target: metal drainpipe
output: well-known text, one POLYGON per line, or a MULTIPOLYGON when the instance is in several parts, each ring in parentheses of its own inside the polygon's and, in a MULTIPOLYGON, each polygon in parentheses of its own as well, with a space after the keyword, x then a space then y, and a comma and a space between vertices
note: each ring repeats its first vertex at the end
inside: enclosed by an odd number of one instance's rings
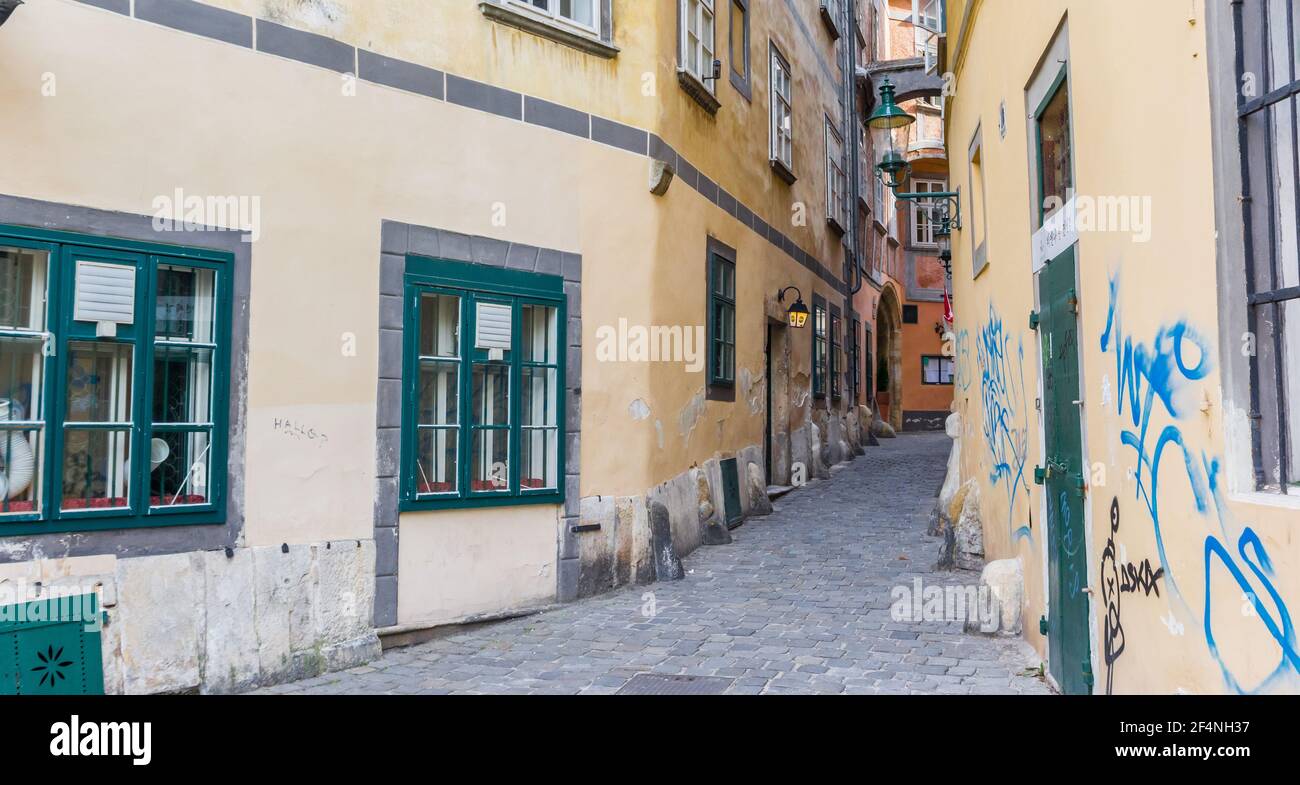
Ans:
POLYGON ((857 27, 856 0, 846 0, 845 6, 849 24, 846 28, 852 31, 846 47, 848 67, 845 72, 846 103, 848 119, 845 130, 849 138, 850 160, 850 173, 849 214, 846 218, 850 224, 851 249, 853 260, 853 277, 854 283, 849 296, 850 301, 861 290, 863 283, 861 260, 862 239, 859 235, 858 206, 860 195, 860 166, 861 152, 859 148, 860 138, 856 99, 857 95, 856 79, 857 69, 857 27))

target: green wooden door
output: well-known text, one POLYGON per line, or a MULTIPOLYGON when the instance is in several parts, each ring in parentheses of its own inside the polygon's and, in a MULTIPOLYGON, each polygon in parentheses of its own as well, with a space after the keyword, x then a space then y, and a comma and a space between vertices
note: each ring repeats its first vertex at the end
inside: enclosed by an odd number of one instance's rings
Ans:
POLYGON ((1059 686, 1068 694, 1092 693, 1088 615, 1089 605, 1084 520, 1084 471, 1081 442, 1078 315, 1075 285, 1076 258, 1073 247, 1046 265, 1040 274, 1041 342, 1044 397, 1043 404, 1046 453, 1043 472, 1048 514, 1047 524, 1049 564, 1049 629, 1050 667, 1059 686))

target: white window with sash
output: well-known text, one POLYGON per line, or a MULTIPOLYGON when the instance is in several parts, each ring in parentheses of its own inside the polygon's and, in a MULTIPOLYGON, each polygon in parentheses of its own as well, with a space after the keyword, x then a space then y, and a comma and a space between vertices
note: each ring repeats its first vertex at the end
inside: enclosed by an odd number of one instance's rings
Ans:
POLYGON ((847 182, 843 138, 831 121, 827 118, 825 135, 826 139, 827 171, 827 217, 842 228, 846 226, 846 200, 847 182))
POLYGON ((526 7, 541 15, 559 23, 576 26, 590 32, 599 32, 600 24, 600 0, 508 0, 513 5, 526 7))
MULTIPOLYGON (((935 201, 928 200, 914 200, 912 204, 913 244, 917 246, 935 246, 937 242, 935 235, 938 224, 935 214, 935 201)), ((913 180, 913 189, 915 193, 938 193, 946 190, 946 183, 941 180, 913 180)))
POLYGON ((680 0, 681 27, 680 64, 685 71, 698 80, 711 92, 716 91, 716 80, 712 80, 715 55, 715 23, 714 0, 680 0))
POLYGON ((770 159, 781 164, 788 170, 793 171, 792 122, 792 83, 790 67, 778 51, 772 47, 771 54, 771 78, 770 159))

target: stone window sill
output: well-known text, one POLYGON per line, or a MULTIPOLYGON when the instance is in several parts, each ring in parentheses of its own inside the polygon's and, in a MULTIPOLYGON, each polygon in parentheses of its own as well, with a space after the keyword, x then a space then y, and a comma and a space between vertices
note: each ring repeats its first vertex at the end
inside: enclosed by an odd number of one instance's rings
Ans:
POLYGON ((773 158, 770 162, 773 173, 788 185, 792 185, 798 180, 793 171, 781 161, 773 158))
POLYGON ((715 115, 722 104, 713 93, 695 76, 685 69, 678 67, 678 81, 682 88, 711 115, 715 115))
POLYGON ((520 29, 602 58, 611 59, 617 56, 620 51, 618 47, 591 34, 582 31, 539 16, 521 7, 505 4, 499 0, 481 0, 478 7, 486 17, 500 23, 520 29))

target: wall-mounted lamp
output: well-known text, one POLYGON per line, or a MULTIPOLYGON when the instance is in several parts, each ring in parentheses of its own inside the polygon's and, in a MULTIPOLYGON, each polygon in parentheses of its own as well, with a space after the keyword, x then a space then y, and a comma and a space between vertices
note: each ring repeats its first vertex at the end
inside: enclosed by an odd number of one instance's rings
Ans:
POLYGON ((712 64, 712 70, 711 75, 701 77, 702 81, 715 81, 720 79, 722 74, 722 64, 721 60, 715 59, 712 64))
POLYGON ((901 108, 895 98, 896 86, 886 76, 880 87, 880 103, 868 118, 867 124, 870 128, 889 131, 890 146, 882 153, 881 159, 876 167, 878 179, 893 192, 898 200, 923 202, 930 205, 936 236, 945 237, 951 234, 952 229, 961 229, 960 210, 960 192, 899 193, 898 189, 902 187, 910 174, 911 167, 902 153, 894 147, 893 133, 895 129, 908 127, 916 122, 916 118, 901 108))
POLYGON ((789 325, 793 328, 800 329, 805 327, 810 315, 810 310, 803 301, 801 291, 796 287, 790 286, 778 292, 778 302, 784 302, 785 294, 792 290, 796 293, 796 300, 789 308, 787 313, 789 325))
POLYGON ((20 5, 24 4, 23 0, 0 0, 0 27, 5 23, 16 8, 20 5))

